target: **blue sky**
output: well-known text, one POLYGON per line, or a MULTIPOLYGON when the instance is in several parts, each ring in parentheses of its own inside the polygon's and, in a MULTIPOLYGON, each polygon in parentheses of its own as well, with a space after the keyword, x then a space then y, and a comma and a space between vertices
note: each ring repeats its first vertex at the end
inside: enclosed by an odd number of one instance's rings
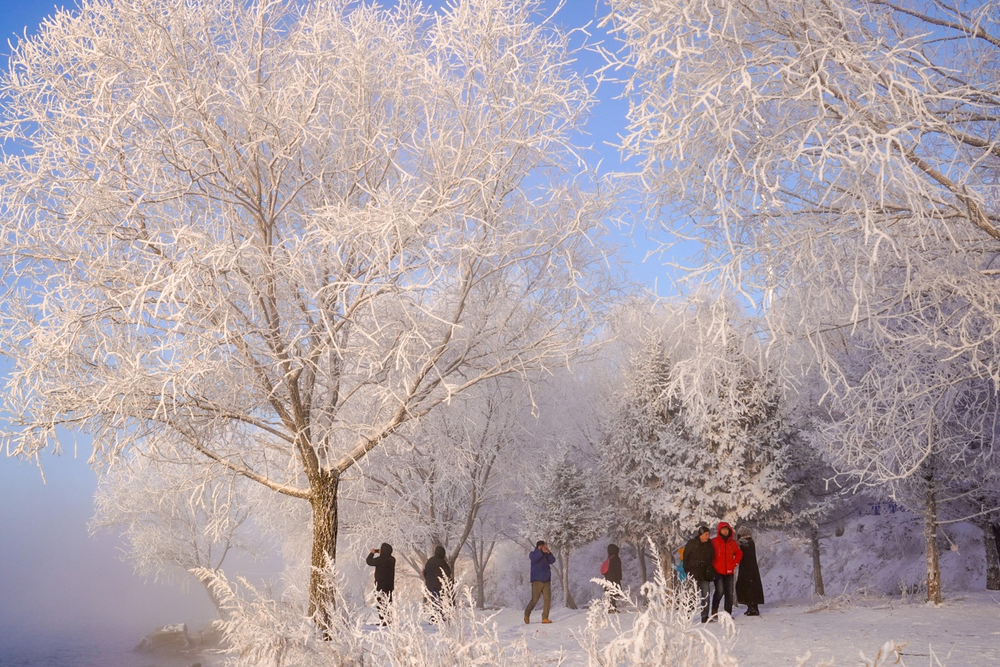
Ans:
MULTIPOLYGON (((117 559, 116 541, 109 536, 87 537, 86 528, 96 479, 85 463, 87 451, 74 458, 72 452, 61 457, 48 456, 43 460, 47 484, 34 466, 0 456, 0 637, 10 637, 29 628, 60 628, 63 632, 126 628, 140 633, 154 626, 182 620, 193 622, 210 617, 212 611, 201 591, 193 589, 189 593, 142 581, 132 576, 131 566, 117 559)), ((614 141, 624 124, 625 102, 614 99, 617 89, 610 85, 601 89, 601 99, 590 125, 594 144, 602 159, 602 171, 621 169, 616 150, 604 144, 614 141)), ((4 36, 0 66, 6 66, 7 40, 35 31, 40 21, 56 7, 75 4, 40 0, 0 0, 0 34, 4 36)), ((620 236, 633 279, 665 294, 672 292, 665 269, 657 260, 640 264, 650 246, 641 230, 620 236)), ((567 27, 581 27, 596 20, 596 0, 568 0, 557 20, 567 27)), ((599 67, 599 57, 582 53, 578 65, 585 69, 599 67)), ((545 0, 545 6, 555 7, 555 0, 545 0)))

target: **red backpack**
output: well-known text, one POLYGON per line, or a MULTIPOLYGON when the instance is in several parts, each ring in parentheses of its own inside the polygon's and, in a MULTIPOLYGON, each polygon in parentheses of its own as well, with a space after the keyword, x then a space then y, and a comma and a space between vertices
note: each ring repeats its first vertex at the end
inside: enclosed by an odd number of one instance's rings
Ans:
POLYGON ((610 557, 603 562, 600 568, 600 571, 601 575, 606 575, 609 569, 610 563, 610 557))

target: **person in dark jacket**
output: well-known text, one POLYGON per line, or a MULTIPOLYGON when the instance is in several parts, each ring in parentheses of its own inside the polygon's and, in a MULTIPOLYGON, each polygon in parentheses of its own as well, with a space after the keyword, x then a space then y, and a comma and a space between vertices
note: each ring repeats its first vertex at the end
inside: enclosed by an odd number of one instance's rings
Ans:
POLYGON ((737 603, 747 606, 746 616, 760 616, 758 605, 765 603, 764 594, 756 554, 756 550, 751 530, 745 526, 741 526, 738 531, 738 543, 743 555, 739 565, 736 586, 737 603))
POLYGON ((709 617, 710 599, 712 587, 716 575, 713 563, 716 554, 710 539, 710 531, 707 525, 701 525, 698 529, 698 534, 684 546, 683 567, 686 574, 694 580, 699 591, 702 609, 701 618, 702 623, 708 622, 709 617))
MULTIPOLYGON (((605 580, 615 585, 620 589, 622 580, 622 567, 619 555, 619 547, 613 543, 607 545, 607 551, 608 555, 607 562, 607 570, 603 573, 605 580)), ((617 607, 618 595, 612 593, 609 600, 610 604, 609 612, 617 612, 617 607)))
POLYGON ((717 535, 712 540, 715 556, 713 563, 715 571, 715 592, 712 599, 712 617, 717 615, 720 601, 725 597, 724 609, 731 616, 734 598, 734 585, 735 571, 742 557, 742 553, 730 525, 725 522, 719 522, 717 529, 717 535))
POLYGON ((431 597, 431 603, 438 614, 442 614, 441 601, 442 590, 447 580, 449 587, 453 584, 452 570, 446 559, 445 547, 439 545, 435 549, 434 554, 426 563, 423 570, 423 574, 425 585, 431 597))
POLYGON ((394 588, 395 564, 395 559, 392 555, 392 546, 387 543, 383 543, 379 549, 372 549, 366 559, 367 565, 375 567, 374 576, 378 610, 380 621, 384 626, 387 622, 388 614, 394 588))
POLYGON ((526 624, 530 623, 530 615, 541 596, 543 600, 542 623, 551 623, 549 616, 551 597, 551 571, 550 566, 555 562, 555 558, 545 541, 540 540, 536 543, 536 547, 529 555, 531 565, 530 576, 532 591, 531 599, 525 609, 524 621, 526 624))

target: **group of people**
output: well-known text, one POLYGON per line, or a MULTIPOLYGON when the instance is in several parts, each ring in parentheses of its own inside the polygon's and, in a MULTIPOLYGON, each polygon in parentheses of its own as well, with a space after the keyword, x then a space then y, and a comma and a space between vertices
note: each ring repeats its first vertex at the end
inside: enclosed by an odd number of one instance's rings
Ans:
MULTIPOLYGON (((385 625, 389 619, 388 609, 392 599, 395 577, 395 558, 392 554, 392 546, 384 542, 379 549, 371 549, 366 559, 367 565, 374 567, 377 607, 381 624, 385 625)), ((444 546, 436 546, 433 556, 426 561, 423 571, 425 585, 430 597, 429 601, 440 616, 442 592, 447 582, 454 584, 452 569, 447 560, 444 546)))
POLYGON ((726 522, 720 522, 717 527, 716 536, 711 538, 708 526, 701 524, 696 535, 681 549, 683 573, 693 579, 699 589, 701 602, 701 622, 705 623, 717 617, 720 602, 724 601, 724 609, 731 616, 735 597, 747 607, 746 616, 760 616, 759 605, 764 603, 763 589, 751 531, 746 527, 741 527, 738 536, 733 534, 732 527, 726 522), (739 577, 735 576, 739 565, 739 577))
MULTIPOLYGON (((682 577, 691 577, 700 592, 701 623, 717 618, 720 602, 724 602, 724 609, 731 616, 735 597, 747 607, 746 616, 760 616, 759 605, 764 603, 763 590, 751 531, 743 525, 736 536, 728 522, 719 522, 715 537, 711 537, 708 525, 699 526, 697 534, 680 551, 682 562, 680 570, 682 577)), ((549 617, 551 602, 551 566, 556 559, 545 540, 539 540, 529 555, 530 567, 531 598, 524 611, 524 623, 529 624, 531 615, 538 602, 542 600, 542 624, 552 623, 549 617)), ((388 605, 391 601, 394 587, 395 563, 391 545, 383 543, 380 549, 372 549, 365 562, 375 568, 375 582, 380 622, 386 624, 388 605)), ((434 609, 441 609, 441 595, 446 582, 453 583, 453 572, 447 560, 444 547, 439 545, 423 568, 424 583, 434 609)), ((621 588, 622 566, 617 545, 608 543, 606 560, 601 564, 601 573, 607 582, 621 588)), ((617 598, 611 595, 609 612, 617 612, 617 598)))

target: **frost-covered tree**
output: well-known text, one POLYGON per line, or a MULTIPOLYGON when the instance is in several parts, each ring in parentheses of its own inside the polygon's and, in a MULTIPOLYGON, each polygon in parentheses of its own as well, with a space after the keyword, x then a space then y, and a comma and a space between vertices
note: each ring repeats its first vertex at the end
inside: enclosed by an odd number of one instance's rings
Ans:
POLYGON ((799 534, 809 540, 814 595, 825 596, 825 586, 823 577, 821 540, 828 537, 832 527, 840 524, 846 517, 856 513, 860 505, 869 503, 872 497, 857 492, 853 484, 838 474, 806 434, 796 428, 787 447, 786 479, 789 485, 789 493, 780 511, 766 518, 764 524, 775 525, 799 534))
POLYGON ((508 536, 515 534, 519 511, 511 497, 514 493, 509 489, 502 495, 503 501, 494 503, 482 508, 477 514, 470 534, 465 546, 465 551, 471 564, 475 581, 475 601, 477 609, 486 609, 487 572, 497 548, 502 543, 510 539, 508 536))
MULTIPOLYGON (((993 345, 1000 330, 994 262, 1000 242, 997 176, 995 73, 1000 54, 997 1, 960 0, 926 3, 915 0, 611 0, 613 24, 626 46, 622 53, 630 72, 630 128, 623 147, 640 161, 644 186, 672 222, 689 221, 688 231, 708 243, 703 269, 759 301, 792 294, 800 309, 774 311, 773 333, 782 336, 818 335, 836 325, 866 320, 881 331, 893 328, 899 312, 891 308, 908 294, 921 294, 924 301, 953 303, 966 310, 917 312, 925 325, 906 334, 958 350, 993 345)), ((996 355, 985 354, 973 362, 984 374, 997 367, 996 355)))
POLYGON ((203 578, 193 576, 193 571, 198 570, 219 574, 230 552, 240 551, 256 557, 261 546, 247 536, 246 521, 255 511, 255 501, 246 493, 249 482, 221 466, 210 464, 198 465, 150 458, 140 453, 132 452, 99 475, 98 487, 94 497, 94 515, 89 524, 91 532, 103 530, 119 532, 128 546, 124 554, 141 576, 185 584, 192 578, 197 578, 202 584, 219 613, 223 613, 222 605, 211 586, 203 578))
POLYGON ((542 539, 549 543, 556 554, 558 565, 558 575, 563 592, 565 607, 572 609, 578 608, 570 588, 570 559, 572 551, 588 544, 601 535, 605 525, 591 471, 586 471, 573 460, 568 446, 555 449, 543 469, 527 490, 521 506, 525 519, 525 527, 531 542, 542 539))
POLYGON ((627 528, 643 531, 667 547, 663 552, 670 553, 704 521, 718 518, 733 522, 757 519, 780 506, 789 489, 785 474, 788 437, 781 417, 779 387, 759 357, 759 346, 747 320, 727 300, 701 296, 665 307, 636 352, 616 391, 622 397, 608 425, 601 458, 615 512, 628 516, 627 528))
POLYGON ((968 360, 941 350, 929 348, 907 349, 902 345, 888 352, 879 344, 870 342, 875 333, 861 326, 853 336, 845 337, 844 357, 838 361, 843 371, 843 385, 836 386, 826 397, 834 418, 816 431, 814 439, 838 469, 847 471, 879 494, 897 500, 923 516, 926 551, 928 600, 940 604, 941 588, 937 531, 943 515, 957 501, 968 496, 969 471, 989 469, 994 465, 993 445, 1000 406, 992 382, 967 378, 968 360))
POLYGON ((517 474, 516 460, 525 434, 522 419, 528 415, 529 408, 523 383, 517 379, 485 381, 412 425, 408 432, 372 455, 357 471, 356 490, 344 497, 356 500, 357 511, 352 512, 352 530, 365 532, 390 541, 398 558, 402 558, 417 574, 421 573, 426 559, 436 546, 444 546, 451 569, 471 537, 480 512, 485 507, 501 501, 509 476, 517 474))
POLYGON ((985 561, 986 583, 987 590, 1000 590, 1000 551, 995 530, 1000 513, 1000 474, 993 462, 987 462, 967 470, 967 474, 957 479, 953 479, 948 491, 952 498, 951 502, 946 502, 942 511, 943 523, 967 521, 982 530, 985 561))
POLYGON ((641 547, 648 538, 671 544, 680 538, 672 518, 678 513, 670 511, 664 516, 663 509, 683 509, 672 504, 673 498, 665 498, 663 463, 672 461, 675 453, 671 446, 677 443, 667 433, 683 433, 680 423, 680 402, 670 394, 670 362, 663 349, 660 337, 654 334, 648 338, 642 349, 634 353, 627 372, 613 392, 619 395, 619 403, 608 421, 599 459, 601 486, 612 534, 641 547))
POLYGON ((31 458, 57 443, 61 429, 93 436, 95 462, 134 447, 219 464, 271 490, 309 503, 312 515, 310 610, 322 618, 327 599, 322 571, 336 558, 340 476, 405 425, 485 379, 564 364, 615 289, 604 281, 598 223, 605 206, 574 142, 594 98, 582 78, 570 69, 566 35, 546 20, 533 20, 536 4, 503 0, 459 0, 437 13, 407 1, 387 9, 335 0, 313 2, 220 0, 81 0, 78 10, 60 12, 14 46, 2 84, 5 151, 0 170, 0 250, 5 266, 0 347, 9 358, 7 450, 31 458))
MULTIPOLYGON (((630 68, 630 128, 624 148, 641 161, 642 186, 683 233, 706 241, 704 273, 766 307, 771 342, 779 346, 807 340, 830 387, 860 394, 851 400, 850 421, 887 433, 882 417, 889 414, 899 436, 874 437, 902 467, 866 479, 875 487, 903 474, 925 479, 926 452, 938 447, 937 426, 921 430, 913 407, 931 395, 946 401, 952 384, 935 386, 912 369, 923 356, 964 360, 964 376, 998 382, 1000 321, 996 263, 1000 249, 1000 211, 997 207, 998 123, 995 72, 1000 59, 1000 15, 997 1, 829 0, 746 2, 739 0, 612 0, 614 26, 627 44, 621 55, 630 68), (843 337, 865 330, 865 344, 884 361, 877 395, 853 386, 854 370, 844 364, 843 337), (914 422, 899 424, 900 415, 913 415, 914 422)), ((870 474, 868 464, 844 472, 870 474)))
MULTIPOLYGON (((877 498, 876 494, 859 492, 854 478, 838 473, 819 446, 813 441, 813 434, 834 418, 821 399, 828 389, 825 381, 814 372, 796 373, 797 380, 783 395, 783 411, 788 424, 789 444, 786 450, 786 477, 789 487, 788 496, 779 510, 766 517, 764 523, 797 533, 808 539, 811 553, 814 595, 826 595, 822 571, 822 542, 848 517, 877 498)), ((796 362, 811 363, 811 354, 807 353, 796 362)))

